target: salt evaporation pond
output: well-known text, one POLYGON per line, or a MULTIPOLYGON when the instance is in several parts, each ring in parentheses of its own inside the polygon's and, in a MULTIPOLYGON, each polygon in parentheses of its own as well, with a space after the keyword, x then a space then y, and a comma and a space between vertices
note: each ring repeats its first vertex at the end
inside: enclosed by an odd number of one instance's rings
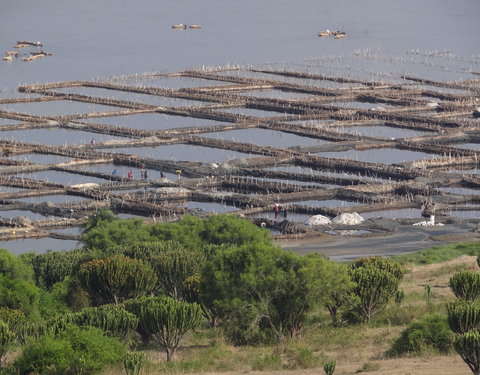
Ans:
POLYGON ((79 144, 90 144, 92 139, 96 142, 103 142, 111 140, 120 140, 118 139, 129 140, 126 138, 104 134, 93 133, 75 130, 70 130, 59 128, 42 128, 40 129, 17 130, 11 131, 0 131, 0 138, 30 143, 42 144, 52 146, 72 145, 79 144))
POLYGON ((147 130, 161 130, 183 128, 211 126, 218 125, 222 125, 223 123, 208 119, 169 115, 161 113, 142 113, 140 114, 132 114, 124 116, 119 116, 99 117, 86 119, 82 119, 82 122, 91 123, 97 123, 122 127, 147 130))
POLYGON ((248 129, 224 131, 211 133, 204 133, 199 136, 237 142, 242 142, 271 147, 286 148, 296 146, 305 147, 326 144, 330 143, 330 142, 308 137, 304 137, 294 134, 274 130, 255 128, 248 129))
POLYGON ((64 250, 68 250, 75 249, 81 247, 81 245, 78 241, 72 240, 57 239, 48 237, 42 238, 20 239, 8 241, 0 241, 0 248, 5 248, 14 254, 18 255, 29 252, 41 253, 45 253, 49 250, 57 251, 64 250))

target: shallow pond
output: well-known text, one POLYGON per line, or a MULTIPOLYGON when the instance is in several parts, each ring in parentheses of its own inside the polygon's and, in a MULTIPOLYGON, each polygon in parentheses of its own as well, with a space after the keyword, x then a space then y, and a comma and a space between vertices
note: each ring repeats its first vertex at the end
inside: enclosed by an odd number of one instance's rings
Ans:
POLYGON ((11 140, 15 140, 23 142, 41 144, 53 146, 80 144, 90 144, 92 139, 96 142, 102 142, 121 139, 128 140, 128 138, 89 132, 73 130, 69 130, 60 128, 44 128, 40 129, 19 130, 11 131, 0 131, 0 138, 11 140))
POLYGON ((294 134, 274 130, 255 128, 248 129, 243 129, 201 134, 202 137, 206 137, 225 140, 229 141, 250 143, 258 145, 282 148, 286 148, 296 146, 304 147, 328 144, 329 142, 314 138, 304 137, 294 134))

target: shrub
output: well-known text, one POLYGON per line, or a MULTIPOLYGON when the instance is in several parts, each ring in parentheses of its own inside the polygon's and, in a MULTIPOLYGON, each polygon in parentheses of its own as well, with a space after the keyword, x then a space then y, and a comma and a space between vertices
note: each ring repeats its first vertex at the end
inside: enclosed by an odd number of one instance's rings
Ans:
POLYGON ((123 360, 124 368, 127 375, 139 375, 142 368, 145 363, 146 359, 145 353, 141 352, 136 352, 138 353, 125 353, 123 360))
POLYGON ((446 317, 439 314, 434 314, 426 316, 422 321, 413 323, 401 333, 401 335, 393 344, 391 348, 386 354, 391 357, 399 356, 403 354, 409 354, 420 355, 425 352, 432 351, 446 354, 450 352, 453 347, 453 335, 449 328, 446 317))
POLYGON ((333 375, 336 367, 336 362, 337 361, 333 360, 325 363, 323 367, 326 375, 333 375))
POLYGON ((47 335, 30 342, 23 350, 22 354, 15 360, 14 367, 19 375, 28 375, 32 373, 46 375, 80 374, 85 375, 95 374, 101 372, 108 365, 116 362, 120 360, 125 352, 125 347, 121 343, 114 339, 104 336, 101 330, 92 327, 84 328, 70 326, 69 328, 57 335, 47 335))

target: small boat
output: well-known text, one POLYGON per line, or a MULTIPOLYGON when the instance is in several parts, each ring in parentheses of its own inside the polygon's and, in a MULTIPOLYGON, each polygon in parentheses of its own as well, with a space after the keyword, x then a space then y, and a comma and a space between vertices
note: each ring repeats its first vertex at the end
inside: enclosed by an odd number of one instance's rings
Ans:
POLYGON ((331 35, 332 34, 327 28, 327 30, 319 32, 318 35, 318 36, 323 37, 327 37, 331 35))
POLYGON ((331 33, 335 36, 333 37, 336 39, 341 39, 346 37, 346 33, 341 31, 336 31, 331 33))
POLYGON ((44 45, 40 42, 24 41, 17 41, 17 44, 20 45, 34 46, 38 47, 42 47, 44 45))
POLYGON ((11 56, 18 57, 19 53, 18 51, 7 51, 4 53, 8 56, 11 56))
POLYGON ((198 24, 192 24, 194 25, 189 25, 189 28, 192 29, 202 29, 203 26, 198 24))
POLYGON ((17 44, 12 47, 14 48, 23 48, 28 47, 31 45, 27 44, 17 44))
POLYGON ((14 58, 10 55, 3 57, 3 60, 8 61, 12 61, 13 59, 14 58))
POLYGON ((186 29, 187 27, 187 25, 185 24, 174 24, 173 26, 172 24, 172 29, 186 29))

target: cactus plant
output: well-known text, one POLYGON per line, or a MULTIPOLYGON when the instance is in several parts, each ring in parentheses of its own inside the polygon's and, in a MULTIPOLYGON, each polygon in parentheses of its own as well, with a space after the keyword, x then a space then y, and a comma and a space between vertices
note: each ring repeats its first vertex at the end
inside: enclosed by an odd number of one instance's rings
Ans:
POLYGON ((145 353, 141 352, 138 352, 134 353, 127 353, 125 354, 123 359, 124 367, 126 374, 127 375, 139 375, 143 366, 145 362, 146 356, 145 358, 145 353))
POLYGON ((471 301, 475 301, 480 299, 480 273, 475 272, 471 271, 461 271, 450 278, 449 282, 449 286, 457 298, 471 301))
POLYGON ((330 361, 329 361, 324 364, 324 371, 326 375, 333 375, 336 367, 336 361, 334 360, 330 361))

